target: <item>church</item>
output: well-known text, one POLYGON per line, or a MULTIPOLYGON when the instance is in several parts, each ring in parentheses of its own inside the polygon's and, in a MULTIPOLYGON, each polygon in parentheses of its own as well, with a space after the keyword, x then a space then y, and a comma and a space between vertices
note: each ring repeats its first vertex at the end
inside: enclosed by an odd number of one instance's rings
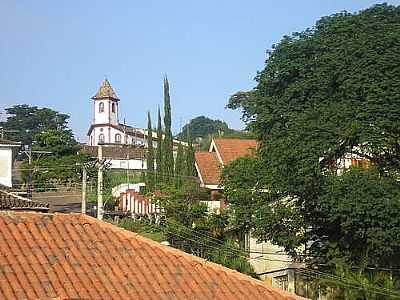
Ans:
MULTIPOLYGON (((91 98, 93 101, 92 109, 93 113, 93 119, 87 134, 88 136, 88 146, 97 146, 98 144, 111 145, 122 145, 146 146, 147 130, 146 130, 125 125, 120 123, 119 118, 119 104, 120 100, 108 80, 106 78, 102 83, 96 94, 91 98)), ((156 132, 153 136, 153 139, 156 139, 156 132)), ((154 146, 157 146, 155 142, 154 146)))
MULTIPOLYGON (((148 140, 147 129, 137 128, 119 122, 119 116, 120 100, 109 82, 106 78, 102 83, 96 94, 91 99, 93 100, 92 105, 93 118, 87 134, 88 138, 87 145, 83 147, 82 152, 97 157, 97 145, 103 145, 103 157, 109 159, 111 168, 118 169, 147 170, 145 157, 148 140)), ((187 147, 187 143, 174 139, 173 141, 174 151, 175 156, 177 147, 179 143, 187 147)), ((157 133, 153 132, 152 137, 153 147, 157 149, 157 133)))

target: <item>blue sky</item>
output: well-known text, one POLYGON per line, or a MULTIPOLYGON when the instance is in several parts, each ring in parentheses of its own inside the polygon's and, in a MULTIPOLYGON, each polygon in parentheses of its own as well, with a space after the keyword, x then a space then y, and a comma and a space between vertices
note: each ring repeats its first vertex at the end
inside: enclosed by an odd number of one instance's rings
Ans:
MULTIPOLYGON (((186 1, 80 1, 0 0, 0 80, 1 84, 0 103, 0 112, 10 105, 23 103, 51 108, 70 115, 70 126, 78 138, 83 141, 92 116, 91 98, 104 78, 108 78, 120 99, 120 120, 126 119, 127 124, 140 127, 146 125, 146 114, 149 109, 155 118, 157 106, 162 104, 162 74, 167 73, 170 82, 174 132, 192 118, 201 115, 224 120, 233 128, 243 128, 239 112, 231 111, 224 108, 230 95, 237 91, 252 89, 255 85, 254 78, 257 71, 263 69, 266 51, 284 35, 310 27, 322 16, 345 10, 354 12, 380 2, 363 0, 295 0, 225 1, 220 0, 186 1)), ((400 1, 386 1, 400 6, 400 1)))

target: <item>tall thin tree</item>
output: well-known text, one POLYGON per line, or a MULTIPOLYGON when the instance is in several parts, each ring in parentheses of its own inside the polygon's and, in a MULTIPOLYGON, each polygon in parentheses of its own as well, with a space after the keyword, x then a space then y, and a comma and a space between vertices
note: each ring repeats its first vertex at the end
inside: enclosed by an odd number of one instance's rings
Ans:
POLYGON ((162 127, 161 118, 160 107, 158 107, 158 114, 157 133, 157 140, 156 159, 156 167, 157 173, 156 171, 157 177, 157 181, 161 181, 162 179, 162 139, 163 141, 162 132, 162 127))
POLYGON ((152 191, 154 187, 154 159, 153 138, 153 134, 151 120, 150 112, 148 112, 148 120, 147 141, 147 174, 146 178, 147 184, 147 190, 152 191))
POLYGON ((169 84, 166 74, 164 80, 164 118, 165 136, 163 142, 163 172, 167 178, 173 176, 174 170, 173 145, 171 126, 171 109, 169 89, 169 84))
POLYGON ((195 161, 195 157, 193 145, 191 136, 190 129, 191 128, 187 127, 187 141, 188 147, 186 151, 186 170, 185 175, 190 176, 196 176, 195 161))
POLYGON ((178 146, 176 158, 175 163, 175 183, 177 187, 180 187, 181 186, 183 181, 182 179, 183 175, 185 175, 185 155, 183 147, 181 143, 178 146))

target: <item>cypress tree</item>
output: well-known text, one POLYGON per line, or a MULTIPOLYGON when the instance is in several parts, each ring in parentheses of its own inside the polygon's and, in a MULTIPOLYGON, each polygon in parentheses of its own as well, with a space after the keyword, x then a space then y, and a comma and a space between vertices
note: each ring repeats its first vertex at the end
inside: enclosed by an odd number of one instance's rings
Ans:
POLYGON ((173 176, 174 170, 173 145, 171 126, 171 109, 169 89, 169 85, 167 77, 165 75, 164 80, 164 118, 165 136, 163 142, 163 173, 168 177, 173 176))
POLYGON ((153 134, 151 121, 150 112, 148 112, 148 122, 147 143, 147 174, 146 178, 147 184, 146 183, 148 191, 152 191, 154 187, 154 159, 153 138, 153 134))
POLYGON ((157 181, 161 181, 162 179, 162 133, 161 116, 160 109, 158 106, 158 114, 157 133, 157 142, 156 157, 157 181))
POLYGON ((190 130, 188 126, 187 131, 187 140, 188 148, 186 152, 186 170, 185 175, 190 176, 196 176, 195 161, 194 150, 191 137, 190 130))
POLYGON ((182 184, 182 177, 185 173, 185 155, 184 150, 182 144, 179 144, 178 146, 176 158, 175 163, 175 176, 176 180, 175 180, 177 188, 178 186, 179 188, 182 184))

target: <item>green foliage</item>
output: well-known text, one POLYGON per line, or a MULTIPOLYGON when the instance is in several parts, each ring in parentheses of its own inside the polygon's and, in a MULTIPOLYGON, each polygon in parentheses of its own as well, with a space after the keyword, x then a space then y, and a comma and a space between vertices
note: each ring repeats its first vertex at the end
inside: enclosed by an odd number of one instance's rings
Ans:
POLYGON ((308 201, 305 205, 305 209, 313 214, 306 214, 306 221, 314 226, 305 234, 306 241, 313 241, 309 248, 310 254, 323 255, 328 260, 336 263, 338 259, 348 262, 353 262, 357 265, 364 264, 391 267, 400 267, 400 186, 397 180, 385 176, 381 176, 375 168, 365 169, 352 168, 348 170, 341 176, 327 176, 322 193, 313 201, 308 201))
POLYGON ((312 245, 310 251, 313 256, 330 263, 342 260, 357 263, 365 259, 368 263, 382 266, 399 265, 400 217, 398 213, 398 179, 400 168, 400 149, 399 145, 400 127, 399 67, 398 45, 400 41, 400 7, 381 4, 355 14, 341 13, 323 18, 317 22, 314 28, 285 37, 268 52, 265 69, 258 73, 256 78, 258 86, 250 92, 240 92, 231 97, 228 108, 243 108, 243 118, 262 144, 259 152, 265 172, 260 180, 261 185, 252 188, 264 191, 265 195, 259 206, 252 208, 259 236, 277 243, 293 254, 300 245, 312 245), (347 153, 353 153, 371 161, 375 168, 365 171, 349 170, 341 178, 327 171, 333 161, 343 157, 347 153))
POLYGON ((209 213, 206 205, 199 202, 202 200, 208 200, 209 194, 204 190, 199 188, 196 182, 186 180, 180 188, 176 188, 169 186, 164 186, 161 190, 161 194, 156 198, 164 209, 165 215, 165 219, 161 227, 171 245, 186 252, 193 254, 250 275, 256 277, 254 270, 248 262, 245 255, 234 242, 230 240, 226 230, 228 226, 228 216, 223 213, 218 215, 209 213))
POLYGON ((186 140, 187 131, 190 129, 193 139, 201 138, 205 138, 210 135, 221 135, 230 133, 235 131, 228 127, 227 123, 220 120, 214 120, 204 116, 198 116, 200 117, 193 118, 188 124, 184 125, 181 132, 176 137, 181 140, 186 140))
POLYGON ((185 169, 185 175, 188 176, 196 176, 195 161, 194 150, 191 135, 190 129, 188 126, 187 131, 187 141, 188 147, 186 151, 186 156, 185 160, 186 164, 185 169))
POLYGON ((222 265, 231 269, 237 270, 237 271, 251 276, 255 278, 258 278, 252 266, 245 257, 245 253, 241 252, 238 246, 231 240, 227 240, 221 248, 217 250, 213 250, 210 254, 209 259, 214 262, 222 265), (234 249, 235 251, 231 250, 234 249))
POLYGON ((352 268, 348 265, 338 265, 334 270, 332 276, 323 275, 314 281, 317 282, 321 289, 328 293, 331 299, 341 299, 362 300, 366 299, 371 300, 385 300, 398 299, 400 296, 400 282, 388 272, 382 271, 352 268))
POLYGON ((221 178, 221 184, 224 188, 224 194, 230 206, 230 210, 234 212, 231 219, 231 226, 238 231, 248 232, 252 228, 254 227, 254 213, 263 200, 264 193, 257 191, 255 188, 259 183, 262 173, 261 161, 255 157, 249 156, 241 157, 227 165, 223 170, 221 178))
POLYGON ((148 112, 148 130, 147 135, 148 133, 147 143, 148 147, 147 148, 147 158, 146 156, 147 162, 147 167, 146 186, 148 190, 148 191, 152 191, 154 188, 155 181, 154 166, 154 159, 153 138, 153 134, 151 122, 150 112, 148 112))
POLYGON ((180 187, 182 185, 183 181, 182 176, 186 175, 185 174, 185 166, 186 162, 184 149, 182 144, 179 144, 178 146, 175 164, 175 183, 177 187, 180 187))
POLYGON ((118 226, 130 231, 137 233, 143 236, 158 242, 161 242, 166 240, 166 238, 163 232, 158 225, 152 224, 149 220, 144 218, 139 220, 137 220, 130 218, 122 218, 118 224, 118 226))
POLYGON ((5 109, 5 110, 8 115, 6 122, 0 122, 0 126, 4 127, 5 130, 15 131, 17 132, 10 132, 6 133, 6 138, 15 141, 21 142, 26 145, 31 145, 34 136, 44 131, 53 130, 60 132, 62 132, 72 138, 72 133, 67 127, 69 116, 65 114, 60 113, 48 108, 39 108, 35 106, 30 106, 25 104, 23 105, 15 105, 5 109))
POLYGON ((164 139, 162 144, 163 148, 163 159, 162 163, 163 165, 163 173, 168 176, 173 176, 174 170, 173 144, 173 140, 171 128, 171 108, 169 90, 169 84, 166 76, 164 79, 164 118, 165 134, 164 139))
MULTIPOLYGON (((85 155, 64 155, 62 156, 45 156, 38 159, 34 159, 31 166, 28 165, 28 161, 26 160, 21 163, 21 175, 22 179, 25 183, 29 183, 29 170, 32 170, 32 174, 33 188, 38 191, 36 187, 40 188, 40 190, 45 190, 49 188, 53 189, 58 185, 68 185, 81 182, 82 164, 89 161, 91 158, 85 155)), ((88 172, 89 177, 93 176, 95 173, 94 169, 90 169, 88 172)))
POLYGON ((34 135, 33 146, 33 150, 43 150, 47 151, 52 152, 52 155, 57 156, 72 155, 76 153, 79 147, 74 139, 71 130, 48 129, 34 135))
POLYGON ((157 131, 157 140, 156 159, 156 168, 157 174, 162 174, 162 148, 163 150, 162 141, 162 130, 161 119, 160 108, 158 108, 158 112, 157 131))
POLYGON ((211 143, 211 139, 215 136, 231 137, 238 138, 255 138, 250 132, 231 129, 228 126, 225 122, 218 120, 214 120, 204 116, 200 116, 191 120, 190 122, 183 126, 182 130, 177 136, 178 139, 183 141, 187 139, 187 133, 190 129, 192 139, 199 143, 200 149, 207 151, 211 143))

